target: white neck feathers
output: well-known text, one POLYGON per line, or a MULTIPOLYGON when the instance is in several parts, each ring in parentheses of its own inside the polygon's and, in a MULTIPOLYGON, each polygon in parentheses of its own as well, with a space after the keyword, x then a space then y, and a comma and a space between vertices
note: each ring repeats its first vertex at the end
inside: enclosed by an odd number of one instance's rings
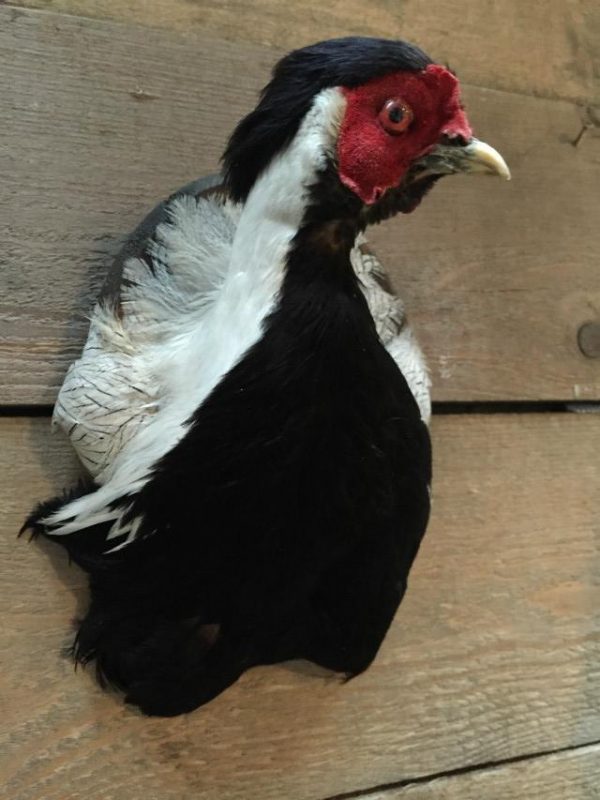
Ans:
MULTIPOLYGON (((138 491, 150 477, 152 467, 186 434, 192 416, 222 379, 263 336, 265 318, 275 309, 285 272, 285 265, 290 243, 300 226, 305 212, 310 187, 316 180, 335 144, 346 101, 338 89, 326 89, 318 95, 290 145, 273 160, 258 179, 242 209, 231 248, 229 263, 224 270, 221 284, 207 303, 198 305, 198 313, 173 320, 172 328, 162 341, 144 352, 144 367, 153 377, 161 400, 157 412, 118 455, 105 476, 105 483, 98 491, 70 503, 54 516, 54 524, 77 517, 55 532, 69 533, 107 515, 117 517, 109 538, 118 537, 125 532, 119 521, 120 512, 106 512, 107 504, 128 493, 138 491)), ((184 236, 188 225, 194 221, 173 215, 172 225, 184 236)), ((182 203, 178 213, 197 212, 182 203)))

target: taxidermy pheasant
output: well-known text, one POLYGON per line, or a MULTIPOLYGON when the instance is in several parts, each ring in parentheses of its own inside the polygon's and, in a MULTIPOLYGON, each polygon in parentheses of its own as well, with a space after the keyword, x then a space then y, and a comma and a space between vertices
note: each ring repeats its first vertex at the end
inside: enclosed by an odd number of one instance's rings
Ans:
POLYGON ((159 206, 134 232, 115 264, 93 313, 86 349, 68 373, 56 405, 55 419, 68 433, 91 478, 65 496, 40 504, 24 526, 59 542, 90 577, 91 603, 75 639, 74 658, 83 663, 95 658, 99 682, 117 686, 147 714, 174 715, 191 710, 215 697, 253 665, 303 658, 352 677, 367 668, 375 656, 404 593, 408 574, 428 522, 430 473, 429 386, 423 359, 403 316, 402 304, 387 289, 379 265, 364 245, 363 229, 399 212, 410 213, 442 175, 467 172, 510 175, 498 152, 472 137, 455 76, 409 43, 365 38, 346 38, 323 42, 291 53, 277 65, 255 108, 235 129, 225 151, 223 177, 191 183, 159 206))

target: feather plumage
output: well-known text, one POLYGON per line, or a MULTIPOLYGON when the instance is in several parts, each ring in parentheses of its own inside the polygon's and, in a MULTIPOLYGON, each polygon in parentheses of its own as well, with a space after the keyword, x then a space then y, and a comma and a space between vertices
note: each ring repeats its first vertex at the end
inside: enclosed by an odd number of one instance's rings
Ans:
MULTIPOLYGON (((38 506, 25 525, 61 543, 90 576, 91 604, 78 633, 74 654, 80 662, 95 659, 99 682, 114 684, 146 713, 170 715, 188 711, 211 699, 252 665, 303 657, 351 677, 372 662, 407 586, 407 578, 427 524, 431 473, 429 380, 423 358, 404 314, 362 232, 367 223, 414 209, 439 176, 428 171, 428 137, 443 133, 428 125, 401 184, 391 186, 375 204, 367 204, 338 175, 338 141, 349 103, 367 103, 352 119, 363 120, 374 89, 360 84, 393 73, 400 85, 410 72, 415 99, 430 61, 419 49, 401 42, 344 38, 295 52, 279 63, 256 108, 235 130, 225 154, 225 175, 190 184, 163 203, 138 227, 117 258, 92 316, 89 337, 81 358, 68 373, 56 406, 55 422, 66 431, 93 478, 69 495, 38 506)), ((439 68, 429 69, 426 97, 431 108, 447 75, 439 68)), ((466 120, 455 91, 443 117, 445 138, 454 117, 466 120)), ((368 177, 365 147, 345 151, 366 159, 355 174, 368 177)), ((370 127, 373 140, 385 147, 380 130, 370 127)), ((446 146, 445 172, 456 162, 446 146)))

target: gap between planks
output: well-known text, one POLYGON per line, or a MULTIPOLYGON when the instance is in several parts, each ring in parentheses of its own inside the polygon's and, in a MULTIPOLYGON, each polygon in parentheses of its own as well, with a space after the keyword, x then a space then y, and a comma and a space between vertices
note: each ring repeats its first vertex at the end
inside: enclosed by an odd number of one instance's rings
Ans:
POLYGON ((372 800, 394 800, 398 790, 421 786, 425 788, 429 785, 444 779, 451 779, 469 775, 474 776, 488 774, 508 766, 525 764, 529 762, 543 763, 548 757, 591 753, 599 755, 600 739, 577 745, 525 754, 505 759, 470 765, 427 775, 417 777, 360 790, 347 792, 342 794, 330 795, 322 800, 372 800))
MULTIPOLYGON (((600 403, 595 401, 584 401, 577 403, 566 401, 540 401, 464 401, 432 402, 432 414, 436 416, 453 415, 548 414, 573 413, 600 413, 600 403)), ((0 405, 0 418, 50 418, 53 413, 53 405, 14 404, 16 405, 0 405)))

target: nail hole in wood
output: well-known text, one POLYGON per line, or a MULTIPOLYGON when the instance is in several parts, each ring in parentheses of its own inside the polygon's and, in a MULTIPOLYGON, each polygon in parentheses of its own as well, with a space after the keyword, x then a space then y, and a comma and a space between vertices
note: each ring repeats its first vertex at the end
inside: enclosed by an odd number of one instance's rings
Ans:
POLYGON ((577 338, 579 347, 581 351, 586 357, 593 358, 600 358, 600 322, 589 322, 582 325, 579 329, 577 338))

